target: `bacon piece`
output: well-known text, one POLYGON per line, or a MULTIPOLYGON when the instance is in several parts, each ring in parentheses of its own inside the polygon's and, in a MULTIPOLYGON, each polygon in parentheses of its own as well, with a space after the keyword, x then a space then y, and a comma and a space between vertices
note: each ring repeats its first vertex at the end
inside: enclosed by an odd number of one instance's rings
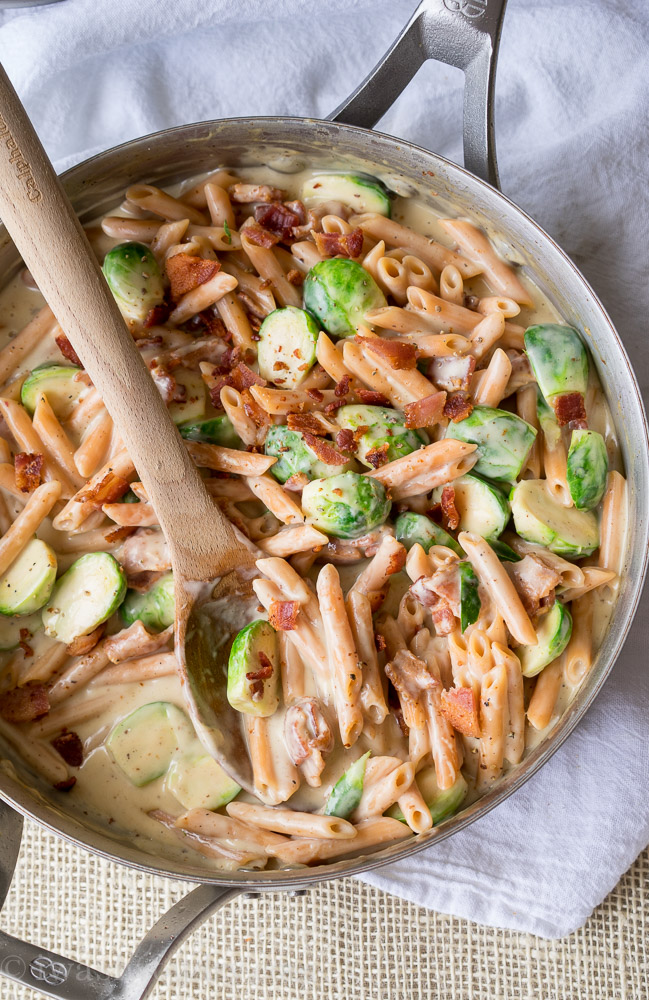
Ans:
POLYGON ((305 276, 298 270, 294 268, 290 268, 286 275, 287 281, 291 284, 297 287, 301 287, 303 285, 305 276))
POLYGON ((17 453, 14 458, 15 478, 17 488, 24 493, 32 492, 40 485, 44 461, 44 456, 39 453, 17 453))
POLYGON ((368 405, 372 405, 386 407, 390 407, 391 405, 390 401, 382 393, 372 390, 362 388, 358 388, 357 394, 362 403, 368 405))
POLYGON ((300 226, 303 222, 305 217, 304 209, 300 202, 292 203, 302 207, 301 213, 293 209, 290 205, 279 202, 272 202, 265 204, 258 204, 254 210, 254 218, 259 225, 277 235, 280 239, 285 240, 291 238, 294 227, 300 226))
POLYGON ((318 436, 326 436, 328 432, 328 428, 324 426, 316 413, 291 413, 287 414, 287 425, 289 429, 300 433, 309 432, 318 436))
POLYGON ((116 527, 106 533, 105 537, 106 541, 112 544, 122 542, 137 531, 137 526, 122 526, 120 527, 116 527))
POLYGON ((458 422, 470 416, 473 409, 473 402, 468 392, 461 390, 449 395, 444 406, 444 415, 454 422, 458 422))
POLYGON ((167 303, 161 303, 150 309, 145 318, 143 325, 144 328, 148 328, 156 326, 163 325, 167 320, 171 311, 171 306, 167 303))
POLYGON ((452 531, 456 530, 460 521, 460 517, 455 504, 455 491, 452 485, 445 485, 442 491, 441 500, 441 506, 443 518, 443 522, 446 529, 452 531))
POLYGON ((306 389, 306 394, 312 399, 317 402, 321 402, 324 400, 324 396, 322 392, 318 389, 314 388, 306 389))
POLYGON ((243 361, 239 361, 228 373, 226 366, 214 366, 212 372, 203 371, 202 376, 208 387, 212 405, 217 409, 222 409, 220 398, 221 389, 225 386, 230 386, 242 393, 253 385, 266 386, 266 381, 251 369, 243 361))
POLYGON ((55 784, 54 787, 56 790, 66 792, 71 790, 75 786, 77 778, 71 775, 70 777, 55 784))
POLYGON ((84 754, 82 741, 76 732, 65 732, 51 740, 51 744, 69 766, 77 768, 83 764, 84 754))
POLYGON ((583 394, 576 392, 571 393, 566 393, 553 397, 551 401, 558 422, 561 427, 570 424, 573 429, 580 428, 587 428, 587 420, 583 394))
POLYGON ((34 655, 33 648, 29 645, 27 640, 32 638, 32 634, 28 628, 21 628, 19 631, 20 638, 19 645, 26 659, 34 655))
POLYGON ((554 590, 560 581, 560 575, 550 566, 535 556, 528 554, 518 562, 504 564, 528 614, 533 615, 537 613, 541 606, 541 602, 554 595, 554 590))
POLYGON ((150 369, 151 375, 165 403, 168 404, 172 402, 184 402, 186 398, 186 388, 183 384, 178 384, 175 378, 169 371, 166 366, 160 365, 153 363, 150 369))
POLYGON ((460 390, 467 391, 470 386, 471 378, 476 366, 476 360, 472 355, 460 356, 452 356, 436 357, 432 359, 428 367, 427 375, 439 389, 443 389, 450 392, 460 390))
POLYGON ((119 501, 129 488, 128 481, 116 475, 110 469, 98 484, 93 487, 88 485, 77 494, 76 498, 77 502, 85 502, 98 509, 104 505, 119 501))
POLYGON ((296 701, 287 709, 284 727, 285 745, 290 758, 296 766, 302 766, 304 775, 308 784, 317 788, 321 783, 320 775, 325 766, 323 756, 331 751, 334 745, 333 734, 319 702, 313 697, 305 697, 296 701))
POLYGON ((129 659, 134 656, 144 656, 164 648, 172 638, 173 625, 159 633, 150 633, 139 619, 130 626, 107 638, 103 644, 103 648, 111 663, 117 664, 129 659))
POLYGON ((61 353, 66 359, 71 361, 75 365, 84 368, 77 354, 67 336, 63 332, 55 337, 55 342, 61 353))
POLYGON ((431 611, 431 617, 435 626, 436 634, 440 636, 445 636, 451 634, 456 628, 456 619, 450 607, 442 599, 431 611))
POLYGON ((270 605, 268 617, 269 622, 274 629, 278 631, 290 631, 295 629, 299 610, 299 602, 295 601, 273 601, 270 605))
POLYGON ((137 337, 135 342, 138 349, 142 351, 153 347, 157 347, 163 343, 163 340, 161 336, 154 336, 150 337, 137 337))
POLYGON ((335 443, 340 451, 353 454, 357 451, 358 444, 353 431, 348 428, 344 428, 337 433, 335 439, 335 443))
POLYGON ((38 683, 15 688, 0 695, 0 716, 8 722, 16 723, 31 722, 47 714, 50 709, 49 694, 44 684, 38 683))
POLYGON ((347 404, 347 398, 341 398, 341 399, 333 401, 327 404, 324 408, 324 413, 327 415, 333 415, 341 408, 347 404))
POLYGON ((250 242, 259 247, 266 248, 270 248, 277 244, 280 240, 280 236, 264 228, 257 223, 247 224, 242 230, 242 233, 250 242))
POLYGON ((88 634, 76 637, 72 642, 67 645, 66 652, 71 656, 81 656, 90 652, 97 644, 101 638, 105 630, 105 622, 88 634))
POLYGON ((315 453, 319 459, 329 465, 341 466, 346 464, 348 459, 334 448, 332 444, 322 438, 308 432, 304 432, 303 437, 305 442, 315 453))
POLYGON ((423 692, 440 686, 440 682, 429 672, 427 664, 408 650, 402 649, 397 651, 394 659, 386 664, 385 673, 398 693, 402 708, 407 704, 416 705, 423 692))
POLYGON ((388 463, 388 457, 389 443, 385 442, 379 446, 368 450, 365 454, 366 461, 369 462, 373 469, 377 469, 388 463))
POLYGON ((285 192, 281 189, 268 185, 263 185, 240 182, 235 184, 228 189, 228 193, 232 201, 239 204, 245 204, 281 202, 285 196, 285 192))
POLYGON ((428 427, 440 422, 444 415, 444 409, 447 398, 446 391, 439 391, 420 399, 407 404, 404 408, 406 429, 414 429, 428 427))
POLYGON ((283 484, 284 488, 292 492, 301 493, 304 488, 309 482, 308 476, 303 473, 298 473, 290 476, 283 484))
POLYGON ((211 310, 209 309, 203 311, 198 315, 202 325, 205 327, 210 337, 218 337, 223 340, 231 340, 231 335, 222 319, 211 310))
POLYGON ((410 370, 415 368, 418 356, 418 351, 415 344, 401 342, 395 339, 385 339, 381 337, 363 337, 357 335, 355 338, 363 347, 384 360, 395 370, 410 370))
POLYGON ((163 574, 161 571, 151 571, 150 570, 137 572, 127 572, 127 584, 130 589, 133 589, 140 593, 145 593, 152 587, 155 582, 160 579, 163 574))
POLYGON ((184 295, 212 278, 221 269, 218 261, 208 260, 198 256, 194 256, 182 253, 178 253, 168 258, 165 265, 167 275, 169 279, 171 299, 175 302, 184 295))
POLYGON ((263 651, 258 651, 258 658, 260 665, 257 670, 246 672, 246 678, 250 683, 251 697, 253 701, 258 701, 263 697, 264 687, 263 681, 270 678, 273 673, 273 667, 271 661, 263 651))
POLYGON ((459 687, 441 691, 440 708, 442 713, 454 729, 466 736, 479 738, 481 733, 479 719, 477 698, 472 688, 459 687))
POLYGON ((337 382, 334 388, 335 396, 339 398, 346 395, 350 391, 351 377, 348 373, 337 382))
POLYGON ((330 258, 337 256, 354 259, 359 257, 362 252, 364 236, 362 229, 358 227, 347 234, 318 232, 312 231, 313 236, 318 250, 323 257, 330 258))

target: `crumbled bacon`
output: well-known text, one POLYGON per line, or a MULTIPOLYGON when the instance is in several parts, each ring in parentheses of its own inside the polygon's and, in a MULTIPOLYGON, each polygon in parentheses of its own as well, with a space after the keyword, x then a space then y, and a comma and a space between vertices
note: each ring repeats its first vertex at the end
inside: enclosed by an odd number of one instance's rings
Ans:
POLYGON ((318 436, 326 436, 328 430, 318 418, 317 414, 309 412, 304 413, 291 413, 287 414, 287 425, 290 430, 302 433, 309 432, 318 436))
POLYGON ((447 395, 445 391, 439 391, 407 404, 404 408, 406 428, 413 429, 428 427, 440 422, 444 415, 444 411, 447 395))
POLYGON ((304 277, 303 273, 298 270, 294 268, 288 270, 286 275, 287 281, 291 284, 297 287, 301 287, 304 282, 304 277))
POLYGON ((184 402, 186 399, 187 387, 178 383, 176 379, 165 366, 154 364, 150 368, 151 375, 162 398, 168 404, 175 402, 184 402))
POLYGON ((151 337, 137 337, 135 341, 138 350, 145 350, 153 347, 157 347, 161 345, 163 341, 161 336, 155 336, 151 337))
POLYGON ((254 218, 259 225, 275 234, 282 240, 290 239, 294 228, 303 224, 305 217, 304 208, 300 202, 285 204, 278 202, 257 205, 254 210, 254 218), (292 205, 300 206, 303 211, 297 212, 292 205))
POLYGON ((407 704, 416 704, 424 691, 437 687, 441 684, 429 671, 427 664, 408 650, 399 649, 392 660, 385 665, 385 672, 398 694, 402 707, 407 704))
POLYGON ((75 786, 76 782, 76 777, 70 776, 68 778, 54 784, 54 788, 59 791, 69 791, 75 786))
POLYGON ((84 754, 82 741, 76 732, 65 732, 51 740, 51 744, 69 766, 77 768, 83 764, 84 754))
POLYGON ((280 240, 280 236, 264 228, 257 223, 252 223, 244 227, 241 231, 241 235, 245 237, 249 242, 256 246, 268 249, 277 244, 280 240))
POLYGON ((362 229, 358 227, 346 234, 311 231, 318 250, 323 257, 330 258, 340 255, 346 258, 356 259, 362 254, 364 235, 362 229))
POLYGON ((17 488, 24 493, 32 492, 40 485, 41 481, 44 460, 44 456, 39 453, 17 453, 14 458, 15 478, 17 488))
POLYGON ((355 339, 366 349, 384 360, 395 370, 411 370, 415 368, 418 356, 418 351, 415 344, 399 341, 395 339, 386 339, 382 337, 362 337, 357 335, 355 339))
POLYGON ((144 328, 148 328, 164 324, 168 318, 171 311, 171 306, 167 303, 161 303, 150 309, 145 318, 143 325, 144 328))
POLYGON ((198 314, 202 326, 204 326, 207 332, 210 337, 218 337, 223 340, 231 340, 231 335, 222 319, 211 310, 207 309, 198 314))
POLYGON ((452 485, 445 485, 442 491, 441 500, 441 506, 443 518, 443 523, 447 531, 455 531, 459 525, 460 517, 455 504, 455 491, 452 485))
POLYGON ((256 401, 253 397, 249 389, 246 388, 241 391, 241 395, 244 412, 252 421, 257 428, 266 427, 270 425, 270 417, 256 401))
POLYGON ((387 442, 368 450, 365 455, 365 458, 372 468, 377 469, 388 463, 388 457, 389 443, 387 442))
POLYGON ((208 281, 220 270, 220 262, 182 253, 178 253, 168 258, 166 262, 166 272, 170 282, 170 293, 173 301, 179 300, 182 296, 208 281))
POLYGON ((451 609, 443 599, 431 610, 431 617, 433 621, 437 635, 444 636, 451 634, 456 629, 456 619, 451 609))
POLYGON ((321 402, 324 400, 324 396, 322 392, 318 389, 314 388, 309 388, 311 389, 306 389, 306 394, 313 400, 317 402, 321 402))
POLYGON ((452 393, 448 395, 444 407, 444 415, 454 422, 458 422, 470 416, 473 409, 473 403, 470 394, 463 390, 452 393))
POLYGON ((19 645, 23 652, 24 657, 28 658, 34 655, 33 648, 29 645, 27 640, 31 639, 32 634, 28 628, 21 628, 19 631, 20 638, 19 645))
POLYGON ((116 527, 109 531, 105 535, 105 540, 112 544, 118 543, 123 541, 134 533, 138 528, 134 526, 122 526, 120 527, 116 527))
POLYGON ((220 398, 221 391, 224 386, 230 386, 242 393, 253 385, 266 386, 266 381, 249 368, 243 361, 239 361, 228 373, 226 366, 214 366, 212 373, 203 372, 203 378, 208 386, 212 405, 217 409, 222 409, 220 398))
POLYGON ((55 342, 61 353, 65 358, 81 368, 84 368, 77 354, 67 336, 63 332, 55 337, 55 342))
POLYGON ((239 182, 230 187, 228 191, 231 201, 240 204, 252 204, 261 202, 266 203, 281 201, 285 197, 285 192, 278 188, 268 185, 251 184, 242 182, 239 182))
POLYGON ((334 400, 327 404, 324 408, 324 413, 327 415, 331 415, 335 414, 338 410, 347 404, 347 399, 344 397, 340 399, 334 400))
POLYGON ((372 405, 386 407, 390 407, 390 401, 382 393, 372 390, 362 388, 358 388, 357 394, 362 403, 368 405, 372 405))
POLYGON ((273 668, 271 661, 263 651, 258 651, 258 657, 260 666, 257 670, 246 672, 246 678, 250 683, 250 693, 253 701, 258 701, 262 699, 264 691, 264 681, 272 676, 273 668))
POLYGON ((562 426, 570 425, 572 429, 583 428, 587 428, 587 421, 583 395, 577 391, 572 393, 566 393, 556 396, 551 400, 558 424, 562 426))
POLYGON ((269 622, 274 629, 278 631, 290 631, 295 629, 299 610, 299 602, 295 601, 273 601, 270 605, 268 616, 269 622))
POLYGON ((347 463, 347 458, 335 449, 331 443, 309 432, 304 432, 303 437, 305 442, 315 453, 319 459, 329 465, 341 466, 347 463))
POLYGON ((459 687, 441 691, 440 708, 442 713, 454 729, 466 736, 480 738, 480 728, 477 699, 472 688, 459 687))
POLYGON ((534 555, 528 554, 520 561, 513 563, 506 563, 506 568, 526 611, 530 615, 536 614, 542 605, 550 596, 554 598, 554 591, 560 582, 560 577, 556 570, 534 555))
POLYGON ((38 683, 15 688, 5 692, 0 697, 0 716, 7 721, 13 723, 31 722, 47 714, 50 709, 49 694, 44 684, 38 683))
POLYGON ((71 656, 83 656, 90 652, 97 644, 101 638, 105 630, 105 624, 101 624, 94 630, 88 634, 76 637, 72 642, 67 645, 66 652, 71 656))
POLYGON ((358 445, 352 430, 348 428, 341 429, 336 435, 335 440, 336 445, 342 452, 349 453, 356 453, 358 445))
POLYGON ((129 489, 129 482, 113 473, 110 469, 100 481, 93 486, 89 484, 79 492, 76 498, 77 502, 87 502, 98 510, 105 504, 117 502, 129 489))
POLYGON ((375 646, 378 652, 386 651, 387 645, 386 640, 382 634, 377 631, 374 636, 375 642, 375 646))
POLYGON ((324 768, 323 755, 333 750, 334 742, 333 734, 318 700, 309 696, 297 700, 287 709, 284 726, 285 744, 289 757, 296 766, 301 766, 308 785, 316 787, 321 784, 320 774, 324 768))
POLYGON ((346 373, 336 384, 334 390, 335 396, 339 398, 344 396, 350 391, 351 376, 346 373))
POLYGON ((305 486, 309 484, 309 480, 305 473, 297 473, 290 476, 283 484, 285 489, 294 492, 302 492, 305 486))

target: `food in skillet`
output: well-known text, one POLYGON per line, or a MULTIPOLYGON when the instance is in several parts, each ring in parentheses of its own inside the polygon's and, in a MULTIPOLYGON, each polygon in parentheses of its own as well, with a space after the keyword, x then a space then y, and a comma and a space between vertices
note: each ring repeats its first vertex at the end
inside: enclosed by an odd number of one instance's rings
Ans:
MULTIPOLYGON (((142 184, 131 187, 121 208, 89 229, 109 286, 213 500, 260 550, 251 621, 233 640, 228 667, 228 700, 242 715, 254 770, 256 797, 243 792, 202 749, 184 709, 173 652, 174 599, 168 552, 153 509, 108 414, 51 312, 43 307, 0 352, 0 530, 0 734, 41 774, 80 803, 153 846, 157 839, 206 856, 223 869, 317 863, 424 832, 494 785, 562 710, 590 667, 616 592, 626 513, 625 485, 612 421, 582 340, 497 253, 483 232, 467 220, 445 219, 413 200, 395 198, 374 178, 310 171, 281 190, 267 171, 248 168, 235 175, 223 169, 170 193, 142 184)), ((38 295, 23 274, 0 301, 7 327, 36 308, 38 295)))

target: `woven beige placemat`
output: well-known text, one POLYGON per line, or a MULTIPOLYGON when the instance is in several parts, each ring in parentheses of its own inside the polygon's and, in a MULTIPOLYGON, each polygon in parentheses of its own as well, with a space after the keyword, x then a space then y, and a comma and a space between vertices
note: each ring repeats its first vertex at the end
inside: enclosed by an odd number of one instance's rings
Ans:
MULTIPOLYGON (((316 886, 300 899, 281 893, 234 901, 218 912, 175 954, 154 991, 155 1000, 549 1000, 646 1000, 649 996, 649 850, 640 858, 581 930, 562 941, 549 941, 525 934, 501 931, 426 910, 350 879, 316 886)), ((188 889, 184 884, 129 871, 80 850, 27 822, 17 873, 0 922, 2 929, 114 975, 119 974, 144 931, 188 889)), ((33 1000, 35 994, 0 978, 0 1000, 33 1000)))

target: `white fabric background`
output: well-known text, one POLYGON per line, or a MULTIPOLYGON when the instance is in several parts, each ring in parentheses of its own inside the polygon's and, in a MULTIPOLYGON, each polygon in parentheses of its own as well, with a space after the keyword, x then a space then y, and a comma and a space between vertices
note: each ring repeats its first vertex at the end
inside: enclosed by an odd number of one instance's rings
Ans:
MULTIPOLYGON (((0 56, 59 170, 102 148, 167 126, 218 117, 275 114, 325 116, 357 85, 395 36, 414 8, 413 0, 111 0, 70 0, 54 6, 0 13, 0 56)), ((648 222, 647 109, 649 102, 649 27, 644 0, 510 0, 503 33, 498 77, 497 130, 502 189, 536 219, 577 262, 613 316, 646 392, 649 370, 646 347, 648 222)), ((558 937, 578 928, 649 841, 649 690, 646 667, 649 609, 646 599, 624 652, 594 708, 551 762, 511 799, 470 828, 413 859, 367 875, 367 881, 429 907, 487 923, 558 937)), ((460 156, 461 73, 428 64, 382 122, 382 129, 456 159, 460 156)))

